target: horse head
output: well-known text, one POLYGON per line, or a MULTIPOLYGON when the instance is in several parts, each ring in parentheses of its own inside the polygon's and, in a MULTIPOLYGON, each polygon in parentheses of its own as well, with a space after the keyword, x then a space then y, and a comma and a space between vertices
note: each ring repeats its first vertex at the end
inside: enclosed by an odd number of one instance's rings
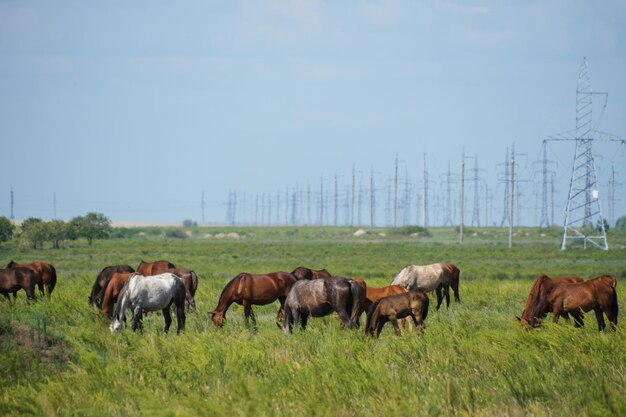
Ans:
POLYGON ((225 316, 224 312, 220 312, 214 311, 210 314, 212 314, 212 320, 214 324, 218 327, 223 327, 225 320, 225 316))
POLYGON ((12 260, 7 264, 6 268, 13 268, 16 264, 17 263, 13 260, 12 260))
POLYGON ((115 315, 114 319, 110 326, 110 331, 113 333, 118 333, 122 331, 124 329, 125 325, 125 320, 120 320, 120 317, 117 315, 115 315))

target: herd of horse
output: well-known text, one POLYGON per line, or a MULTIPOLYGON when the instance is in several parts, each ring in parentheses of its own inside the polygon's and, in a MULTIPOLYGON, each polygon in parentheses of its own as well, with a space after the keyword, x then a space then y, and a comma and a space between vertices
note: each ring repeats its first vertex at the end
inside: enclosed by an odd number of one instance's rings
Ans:
MULTIPOLYGON (((240 273, 226 284, 211 315, 212 322, 218 327, 225 325, 226 313, 233 303, 241 305, 246 323, 257 324, 252 305, 266 305, 278 301, 280 306, 276 315, 276 324, 290 334, 296 326, 306 329, 309 317, 322 317, 335 312, 344 328, 360 328, 360 316, 366 312, 365 334, 378 337, 387 322, 391 322, 397 335, 402 334, 398 320, 411 320, 419 335, 423 333, 430 303, 427 293, 436 292, 438 311, 444 299, 449 308, 451 288, 456 302, 460 303, 459 286, 460 270, 451 263, 438 263, 429 265, 408 265, 399 271, 389 286, 380 288, 368 286, 362 278, 334 276, 325 269, 317 270, 299 267, 290 272, 275 272, 264 274, 240 273)), ((198 275, 191 269, 179 268, 167 260, 147 262, 142 260, 136 270, 128 265, 107 266, 100 271, 93 285, 88 299, 89 305, 101 310, 111 322, 110 329, 114 334, 124 329, 127 310, 132 310, 132 330, 142 329, 142 318, 148 312, 161 311, 165 321, 164 332, 168 331, 172 321, 170 307, 175 306, 178 333, 185 328, 186 313, 196 308, 195 295, 198 285, 198 275)), ((536 328, 550 312, 556 324, 559 318, 573 316, 576 327, 583 326, 584 313, 594 310, 600 332, 606 329, 605 314, 613 330, 617 326, 618 317, 617 279, 609 275, 603 275, 586 281, 574 276, 552 277, 542 274, 533 283, 521 316, 517 318, 524 329, 536 328)), ((36 300, 35 285, 39 288, 40 295, 50 297, 57 280, 56 269, 50 264, 39 261, 20 265, 11 260, 5 269, 0 269, 0 293, 11 302, 10 293, 15 299, 22 288, 26 293, 27 301, 36 300)))

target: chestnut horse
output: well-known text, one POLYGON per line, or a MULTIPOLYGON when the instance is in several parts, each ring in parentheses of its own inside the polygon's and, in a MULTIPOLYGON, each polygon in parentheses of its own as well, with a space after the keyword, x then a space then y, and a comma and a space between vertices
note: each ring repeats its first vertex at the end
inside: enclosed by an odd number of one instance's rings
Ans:
POLYGON ((10 302, 9 293, 13 293, 15 299, 17 297, 16 292, 23 288, 27 296, 27 303, 29 299, 36 300, 36 297, 34 289, 35 285, 39 282, 39 278, 32 269, 24 267, 12 267, 14 268, 0 269, 0 294, 4 295, 10 302))
POLYGON ((436 290, 437 298, 437 309, 439 309, 443 299, 442 292, 442 288, 446 299, 446 306, 449 307, 450 299, 449 288, 452 287, 455 297, 456 302, 460 302, 458 289, 460 272, 458 268, 452 264, 437 263, 433 264, 420 266, 416 265, 407 265, 398 273, 390 285, 397 285, 415 291, 431 292, 436 290))
POLYGON ((48 263, 40 261, 36 261, 26 264, 19 264, 12 260, 7 264, 7 268, 24 267, 31 269, 39 279, 37 284, 42 297, 44 294, 44 287, 48 298, 49 298, 56 285, 57 277, 57 273, 55 267, 48 263))
POLYGON ((102 299, 101 310, 110 320, 113 316, 115 303, 116 303, 123 288, 133 273, 134 272, 122 273, 114 272, 111 276, 102 299))
POLYGON ((411 317, 415 326, 419 333, 417 334, 423 334, 424 328, 424 320, 427 318, 429 306, 429 299, 422 291, 409 291, 382 298, 370 306, 368 311, 365 329, 365 334, 373 336, 375 331, 378 338, 385 324, 390 321, 394 327, 397 337, 402 335, 397 320, 411 317))
POLYGON ((174 264, 166 260, 162 260, 151 262, 146 262, 143 260, 141 260, 136 270, 137 273, 144 276, 157 275, 167 271, 168 269, 172 269, 176 268, 174 264))
MULTIPOLYGON (((552 278, 544 274, 542 274, 534 281, 526 301, 524 309, 520 317, 517 318, 521 325, 521 326, 525 328, 529 326, 536 327, 538 324, 538 319, 546 318, 547 312, 539 317, 532 315, 535 308, 548 292, 552 290, 554 286, 564 283, 570 283, 583 282, 583 279, 575 276, 564 276, 552 278)), ((562 313, 563 317, 569 318, 568 313, 562 313)))
POLYGON ((363 312, 367 312, 372 305, 381 299, 388 296, 403 293, 409 291, 408 289, 395 285, 392 285, 384 287, 377 287, 365 286, 365 298, 358 314, 360 318, 360 316, 363 312))
POLYGON ((323 279, 330 278, 331 274, 325 269, 315 270, 300 266, 295 269, 291 272, 298 280, 307 279, 305 280, 318 279, 323 279))
POLYGON ((198 278, 197 274, 193 271, 185 268, 174 268, 172 269, 168 269, 164 272, 169 272, 174 274, 180 278, 185 286, 187 306, 187 310, 188 312, 191 306, 196 311, 195 295, 198 285, 198 278))
POLYGON ((553 315, 553 323, 557 322, 560 315, 568 313, 574 317, 576 328, 584 325, 583 314, 594 309, 598 325, 599 331, 603 331, 606 326, 603 313, 606 315, 613 329, 617 326, 618 314, 618 304, 616 288, 617 279, 609 275, 603 275, 583 282, 557 284, 543 296, 541 300, 534 308, 530 324, 531 326, 535 325, 536 318, 545 315, 550 311, 553 315))
POLYGON ((103 298, 108 284, 111 278, 114 273, 131 273, 136 271, 128 265, 115 265, 113 266, 108 266, 101 270, 96 279, 92 287, 91 293, 88 299, 89 305, 99 308, 102 308, 103 298))
POLYGON ((279 315, 282 311, 286 297, 294 284, 297 280, 295 276, 290 273, 280 271, 266 274, 257 274, 241 273, 234 277, 224 288, 221 293, 217 306, 212 313, 212 321, 218 327, 222 327, 225 320, 225 314, 232 303, 236 303, 243 306, 246 323, 248 323, 250 318, 255 326, 256 324, 256 318, 252 309, 252 305, 267 305, 277 300, 280 302, 279 315))
POLYGON ((300 324, 302 330, 306 328, 308 317, 322 317, 334 311, 338 314, 344 326, 348 328, 352 328, 360 307, 360 287, 354 280, 341 277, 331 277, 326 279, 314 280, 299 280, 293 286, 284 304, 285 314, 283 329, 286 332, 292 333, 293 326, 300 324))

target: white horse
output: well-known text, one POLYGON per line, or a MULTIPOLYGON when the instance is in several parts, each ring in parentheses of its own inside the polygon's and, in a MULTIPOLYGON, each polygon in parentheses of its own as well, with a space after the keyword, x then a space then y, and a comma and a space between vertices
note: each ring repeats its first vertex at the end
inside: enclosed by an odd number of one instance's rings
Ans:
POLYGON ((398 273, 390 285, 397 285, 415 291, 430 292, 436 290, 438 302, 437 309, 439 309, 443 299, 442 290, 446 298, 447 307, 449 307, 450 300, 449 289, 451 285, 457 302, 460 302, 458 290, 460 270, 452 264, 437 263, 433 264, 420 266, 416 265, 407 265, 398 273))
POLYGON ((165 321, 164 333, 167 333, 172 321, 170 313, 170 307, 173 302, 176 306, 177 326, 177 333, 185 328, 185 288, 180 278, 171 273, 165 273, 148 277, 138 274, 132 275, 121 291, 110 329, 113 333, 117 333, 124 329, 126 318, 126 311, 129 307, 133 311, 132 326, 133 331, 142 327, 142 316, 143 312, 162 310, 165 321))

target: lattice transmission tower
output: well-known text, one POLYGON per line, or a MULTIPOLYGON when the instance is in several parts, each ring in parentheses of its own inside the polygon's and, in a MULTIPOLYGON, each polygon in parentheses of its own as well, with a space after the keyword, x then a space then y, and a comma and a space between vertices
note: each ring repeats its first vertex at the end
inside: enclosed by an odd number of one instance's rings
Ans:
POLYGON ((608 93, 604 92, 593 92, 586 58, 583 58, 579 72, 576 95, 576 127, 573 138, 570 133, 561 134, 548 138, 548 140, 567 140, 575 142, 575 148, 568 195, 566 206, 561 250, 565 250, 569 243, 581 242, 586 249, 588 243, 604 250, 609 250, 599 195, 599 187, 593 152, 593 142, 599 140, 624 142, 624 140, 613 135, 595 130, 592 125, 593 95, 604 95, 604 109, 607 105, 608 93))

